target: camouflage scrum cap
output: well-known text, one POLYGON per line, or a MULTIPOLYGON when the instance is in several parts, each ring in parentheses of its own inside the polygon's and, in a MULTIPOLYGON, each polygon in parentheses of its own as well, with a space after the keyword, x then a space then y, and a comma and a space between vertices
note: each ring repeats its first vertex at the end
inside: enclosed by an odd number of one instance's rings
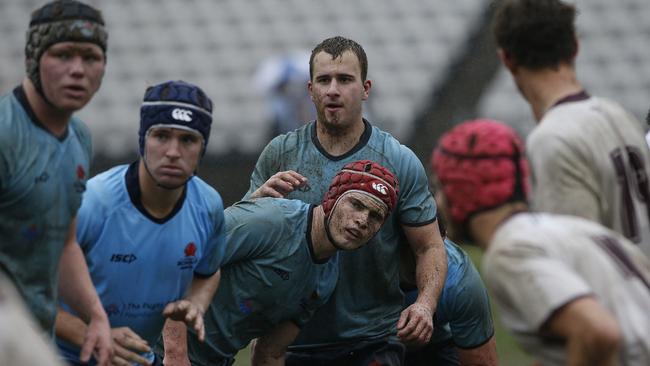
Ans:
POLYGON ((106 53, 108 35, 104 27, 104 21, 100 11, 86 4, 73 0, 59 0, 48 3, 32 12, 28 30, 26 36, 25 56, 26 72, 28 77, 33 83, 39 93, 44 96, 39 73, 41 56, 53 44, 70 41, 79 42, 88 42, 96 44, 106 53))

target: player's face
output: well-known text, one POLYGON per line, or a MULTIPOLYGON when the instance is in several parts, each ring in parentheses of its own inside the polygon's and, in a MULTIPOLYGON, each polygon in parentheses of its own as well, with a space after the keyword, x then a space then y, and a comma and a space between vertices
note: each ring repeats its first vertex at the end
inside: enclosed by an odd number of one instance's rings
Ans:
POLYGON ((94 43, 82 42, 61 42, 53 45, 44 52, 40 60, 40 78, 44 94, 51 103, 58 108, 68 111, 76 111, 85 106, 99 88, 105 71, 105 58, 102 49, 94 43))
POLYGON ((329 228, 331 237, 339 249, 349 250, 356 249, 366 244, 377 232, 381 227, 384 222, 387 212, 386 206, 379 203, 365 194, 355 192, 351 192, 342 197, 331 213, 331 217, 329 223, 329 228))
POLYGON ((149 172, 154 180, 159 186, 170 189, 175 189, 181 187, 194 173, 198 165, 202 151, 203 145, 203 140, 200 134, 185 130, 165 127, 157 127, 149 130, 146 137, 145 144, 145 155, 146 165, 149 172))
POLYGON ((362 81, 361 76, 361 69, 358 59, 352 51, 344 51, 340 57, 333 59, 329 53, 322 51, 314 56, 312 71, 313 77, 308 84, 309 91, 317 112, 317 121, 330 131, 344 131, 356 123, 362 122, 362 103, 367 99, 371 84, 370 80, 362 81))

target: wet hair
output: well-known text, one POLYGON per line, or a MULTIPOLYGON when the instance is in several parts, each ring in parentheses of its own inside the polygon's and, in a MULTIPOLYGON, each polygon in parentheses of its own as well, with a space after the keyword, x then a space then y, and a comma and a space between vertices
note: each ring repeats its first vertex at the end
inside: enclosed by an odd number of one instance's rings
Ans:
POLYGON ((576 9, 573 5, 557 0, 502 0, 496 2, 496 12, 493 24, 493 34, 497 44, 516 65, 535 70, 547 68, 556 68, 563 63, 573 63, 577 50, 575 23, 576 9))
POLYGON ((335 36, 324 40, 320 43, 312 50, 309 62, 310 70, 310 78, 313 78, 314 59, 317 54, 322 51, 331 55, 332 59, 335 59, 342 56, 345 51, 350 51, 354 53, 358 59, 361 71, 361 77, 362 81, 365 81, 367 77, 368 65, 368 60, 365 52, 361 45, 354 41, 340 36, 335 36))

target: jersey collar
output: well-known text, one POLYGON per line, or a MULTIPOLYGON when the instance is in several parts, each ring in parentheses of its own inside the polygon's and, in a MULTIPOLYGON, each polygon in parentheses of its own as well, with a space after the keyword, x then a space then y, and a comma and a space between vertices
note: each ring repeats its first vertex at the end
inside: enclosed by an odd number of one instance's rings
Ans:
POLYGON ((184 201, 186 197, 187 187, 186 184, 181 196, 171 212, 166 216, 162 218, 157 218, 151 215, 142 204, 141 199, 141 193, 139 185, 139 160, 130 164, 125 175, 125 183, 129 197, 132 203, 145 217, 154 222, 160 224, 164 224, 175 216, 177 212, 179 212, 183 206, 184 201))
POLYGON ((332 161, 339 161, 344 159, 352 155, 367 145, 372 133, 372 127, 369 122, 365 119, 363 119, 364 127, 364 131, 361 136, 358 143, 350 150, 343 154, 338 156, 334 156, 328 153, 322 146, 318 140, 316 126, 317 122, 315 120, 312 124, 311 129, 311 139, 317 150, 329 160, 332 161))
POLYGON ((29 118, 36 127, 40 128, 60 141, 64 141, 67 137, 69 133, 69 128, 66 127, 65 132, 59 137, 52 134, 38 118, 32 108, 28 101, 26 94, 22 85, 19 85, 14 88, 13 93, 15 97, 21 105, 26 112, 29 118))

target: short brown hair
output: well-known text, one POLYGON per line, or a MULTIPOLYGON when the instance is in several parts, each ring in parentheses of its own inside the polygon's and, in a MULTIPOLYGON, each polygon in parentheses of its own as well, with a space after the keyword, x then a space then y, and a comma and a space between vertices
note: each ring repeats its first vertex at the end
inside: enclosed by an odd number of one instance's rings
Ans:
POLYGON ((575 27, 576 7, 558 0, 497 0, 495 3, 497 7, 493 24, 493 32, 497 44, 517 65, 532 69, 555 68, 561 63, 572 63, 577 50, 575 27))
POLYGON ((313 63, 315 55, 322 51, 323 51, 331 55, 333 60, 339 57, 345 52, 349 50, 355 54, 360 64, 362 82, 367 79, 368 62, 366 54, 362 46, 353 40, 339 36, 335 36, 324 40, 320 43, 312 50, 309 62, 310 68, 310 79, 313 79, 313 63))

